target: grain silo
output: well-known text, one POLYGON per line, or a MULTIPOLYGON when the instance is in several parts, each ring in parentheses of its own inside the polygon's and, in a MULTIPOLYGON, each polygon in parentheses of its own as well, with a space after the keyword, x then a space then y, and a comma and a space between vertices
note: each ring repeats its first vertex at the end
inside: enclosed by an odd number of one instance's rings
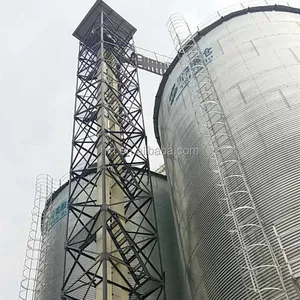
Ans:
MULTIPOLYGON (((36 279, 36 283, 34 300, 61 300, 61 290, 63 282, 65 255, 64 249, 67 224, 67 207, 69 186, 69 182, 67 182, 49 196, 43 212, 42 223, 42 237, 41 252, 39 260, 38 273, 36 279)), ((165 271, 166 295, 169 299, 180 300, 184 299, 184 290, 182 280, 182 272, 179 257, 179 251, 177 247, 176 233, 175 233, 167 182, 164 175, 152 172, 152 183, 155 200, 156 212, 159 225, 158 226, 159 233, 162 237, 161 246, 161 250, 163 265, 165 271)), ((91 178, 96 170, 95 168, 90 174, 86 175, 86 180, 91 178)), ((84 215, 81 220, 84 221, 84 215)), ((72 222, 76 220, 69 220, 72 222)))
POLYGON ((300 10, 289 6, 267 4, 235 11, 202 28, 194 35, 190 33, 182 39, 182 35, 188 28, 184 20, 176 16, 170 18, 169 28, 178 54, 163 78, 156 97, 154 123, 157 139, 166 154, 164 158, 171 191, 184 267, 185 281, 189 287, 191 300, 244 299, 299 299, 297 293, 299 262, 299 241, 300 229, 298 219, 300 208, 300 10))

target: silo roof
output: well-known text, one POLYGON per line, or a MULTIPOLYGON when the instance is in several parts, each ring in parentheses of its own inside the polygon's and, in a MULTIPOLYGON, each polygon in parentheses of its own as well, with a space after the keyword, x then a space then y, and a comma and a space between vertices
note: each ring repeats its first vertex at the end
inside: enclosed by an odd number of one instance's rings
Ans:
MULTIPOLYGON (((274 11, 288 12, 298 14, 300 14, 300 9, 288 6, 280 5, 274 5, 258 6, 254 7, 250 7, 240 10, 231 13, 225 16, 222 16, 220 19, 208 26, 199 31, 198 30, 192 38, 197 42, 204 36, 211 31, 223 23, 229 20, 239 16, 245 15, 249 13, 259 12, 274 11)), ((155 99, 154 112, 153 116, 154 128, 155 136, 159 145, 161 145, 158 128, 158 118, 161 101, 165 86, 168 80, 169 76, 179 61, 180 57, 181 56, 177 55, 172 62, 167 70, 164 74, 158 89, 155 99)), ((188 41, 185 46, 188 49, 190 45, 188 41)))

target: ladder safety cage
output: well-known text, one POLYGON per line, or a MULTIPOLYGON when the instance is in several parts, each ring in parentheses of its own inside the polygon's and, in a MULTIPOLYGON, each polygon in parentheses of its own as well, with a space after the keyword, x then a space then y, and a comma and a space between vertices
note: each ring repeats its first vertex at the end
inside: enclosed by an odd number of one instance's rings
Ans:
MULTIPOLYGON (((51 299, 53 294, 53 290, 55 287, 54 283, 54 279, 55 275, 53 271, 53 267, 55 264, 53 260, 55 253, 55 242, 54 231, 52 230, 53 224, 54 207, 53 198, 53 191, 57 189, 52 187, 51 192, 47 199, 45 207, 46 208, 43 212, 41 216, 41 241, 40 254, 37 271, 36 278, 36 286, 34 300, 51 299)), ((51 178, 52 184, 55 181, 51 178)), ((52 299, 54 300, 60 300, 58 299, 52 299)))
POLYGON ((25 259, 23 273, 20 286, 19 297, 20 300, 36 300, 40 299, 39 294, 51 283, 45 280, 45 274, 47 274, 47 266, 46 262, 47 250, 51 244, 51 237, 48 231, 43 231, 44 224, 43 223, 43 213, 46 203, 52 203, 51 198, 54 191, 62 184, 62 180, 54 180, 51 176, 44 174, 37 176, 35 187, 34 204, 32 212, 32 217, 27 245, 25 255, 25 259))
POLYGON ((280 248, 281 253, 290 276, 294 287, 299 297, 300 297, 300 223, 299 212, 281 218, 274 223, 273 228, 275 234, 280 248))

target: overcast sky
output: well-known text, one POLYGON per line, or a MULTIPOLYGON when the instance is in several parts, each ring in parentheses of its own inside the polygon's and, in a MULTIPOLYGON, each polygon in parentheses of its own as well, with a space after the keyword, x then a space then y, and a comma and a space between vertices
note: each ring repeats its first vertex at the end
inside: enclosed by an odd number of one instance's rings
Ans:
MULTIPOLYGON (((70 158, 72 121, 77 61, 78 41, 71 34, 93 4, 95 0, 20 0, 8 1, 0 0, 0 88, 1 106, 0 131, 2 143, 1 152, 1 198, 0 221, 0 280, 1 300, 14 300, 18 298, 19 285, 22 273, 25 249, 30 222, 30 213, 33 203, 35 177, 41 173, 47 173, 55 177, 59 177, 68 171, 70 158)), ((211 0, 207 1, 185 0, 106 0, 108 4, 138 29, 135 39, 138 46, 152 50, 169 56, 174 50, 166 26, 167 18, 174 12, 181 12, 195 25, 221 8, 239 2, 235 0, 211 0)), ((161 77, 141 71, 140 78, 146 126, 151 147, 157 147, 152 129, 153 102, 161 77)), ((156 169, 162 160, 151 156, 152 169, 156 169)))

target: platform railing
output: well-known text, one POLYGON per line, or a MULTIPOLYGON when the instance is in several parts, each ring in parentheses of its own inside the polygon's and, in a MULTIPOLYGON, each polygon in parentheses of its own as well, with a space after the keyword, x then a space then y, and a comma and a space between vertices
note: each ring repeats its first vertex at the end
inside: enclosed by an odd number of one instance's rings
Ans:
POLYGON ((284 1, 280 0, 276 1, 270 0, 254 0, 250 1, 244 1, 238 4, 231 5, 219 10, 202 21, 196 28, 199 32, 200 31, 206 27, 219 20, 220 18, 225 16, 231 13, 250 7, 262 6, 273 5, 277 4, 278 5, 292 6, 299 7, 299 2, 297 5, 297 2, 292 0, 293 1, 284 1))

